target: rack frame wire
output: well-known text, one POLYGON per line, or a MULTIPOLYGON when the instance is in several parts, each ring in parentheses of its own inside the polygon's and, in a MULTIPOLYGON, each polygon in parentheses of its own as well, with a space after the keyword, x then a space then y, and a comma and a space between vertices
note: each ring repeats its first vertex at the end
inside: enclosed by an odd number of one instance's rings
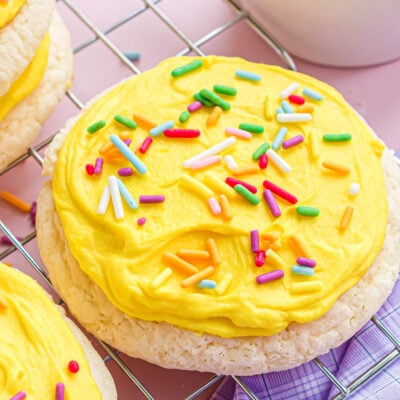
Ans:
MULTIPOLYGON (((192 41, 157 5, 163 0, 141 0, 143 5, 102 30, 71 0, 56 0, 62 3, 80 19, 93 33, 93 37, 83 42, 73 49, 75 55, 99 40, 111 50, 116 57, 134 74, 141 74, 139 68, 131 61, 127 57, 120 48, 106 36, 113 31, 146 12, 151 12, 160 19, 160 23, 164 24, 177 35, 186 47, 175 55, 184 55, 193 52, 200 56, 205 56, 200 47, 241 21, 245 21, 261 36, 280 58, 287 68, 296 71, 296 64, 288 52, 282 47, 278 41, 244 10, 240 6, 236 0, 224 0, 235 12, 235 16, 223 24, 212 30, 196 41, 192 41)), ((391 363, 400 358, 400 339, 380 320, 375 316, 371 318, 375 329, 379 329, 389 341, 393 343, 395 348, 384 356, 347 386, 340 382, 318 357, 312 361, 319 369, 333 384, 339 392, 329 400, 343 400, 355 392, 372 379, 391 363)), ((55 295, 55 302, 59 304, 64 303, 55 290, 46 272, 24 247, 28 243, 36 237, 35 229, 19 241, 16 237, 0 218, 0 230, 13 243, 0 254, 0 261, 14 252, 19 252, 28 262, 31 267, 43 278, 51 292, 55 295)), ((107 355, 103 360, 106 364, 113 360, 137 389, 141 392, 145 399, 152 400, 157 400, 128 367, 120 357, 119 352, 100 340, 95 339, 107 355)), ((44 160, 39 152, 48 146, 55 137, 56 133, 46 138, 36 145, 29 148, 26 153, 21 156, 0 172, 0 176, 5 174, 29 158, 34 159, 41 168, 44 160)), ((214 375, 185 398, 185 400, 194 400, 222 380, 223 375, 214 375)), ((259 399, 239 376, 230 376, 241 388, 251 400, 259 399)), ((79 112, 84 106, 83 102, 71 91, 67 90, 65 94, 79 112)), ((396 160, 400 166, 400 159, 396 160)))

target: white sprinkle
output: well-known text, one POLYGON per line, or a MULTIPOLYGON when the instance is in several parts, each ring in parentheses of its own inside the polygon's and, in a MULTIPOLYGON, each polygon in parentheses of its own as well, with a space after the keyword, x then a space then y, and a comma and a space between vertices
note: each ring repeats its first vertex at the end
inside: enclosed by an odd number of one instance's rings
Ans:
POLYGON ((270 160, 281 170, 286 173, 290 172, 291 170, 291 168, 287 162, 279 155, 272 149, 268 149, 266 152, 267 155, 270 160))
POLYGON ((240 129, 231 127, 227 127, 225 130, 226 134, 231 136, 235 136, 244 139, 250 139, 253 137, 251 133, 247 131, 240 129))
POLYGON ((211 156, 191 163, 189 166, 190 169, 195 170, 196 170, 208 167, 221 162, 222 161, 222 157, 218 155, 214 155, 216 156, 211 156))
POLYGON ((220 215, 222 211, 220 206, 218 200, 213 197, 211 197, 208 199, 208 203, 211 210, 213 214, 218 215, 220 215))
POLYGON ((227 139, 224 140, 211 147, 200 153, 184 161, 183 165, 184 169, 189 167, 191 163, 195 162, 216 154, 224 150, 228 147, 236 143, 236 137, 232 136, 227 139))
POLYGON ((232 171, 238 169, 238 165, 232 155, 226 155, 224 158, 224 160, 229 170, 232 171))
POLYGON ((294 82, 290 85, 280 93, 280 97, 282 98, 286 98, 291 94, 297 90, 299 86, 299 83, 295 82, 294 82))
POLYGON ((107 185, 104 189, 102 194, 98 205, 97 212, 100 215, 104 215, 106 212, 110 199, 110 191, 108 186, 107 185))
POLYGON ((355 182, 351 184, 349 190, 349 194, 353 196, 357 195, 358 194, 360 189, 360 185, 356 182, 355 182))
POLYGON ((123 211, 122 201, 120 193, 117 178, 112 175, 108 177, 109 183, 109 188, 113 205, 114 209, 115 217, 118 219, 122 219, 124 216, 124 209, 123 211))
POLYGON ((278 122, 304 122, 308 121, 312 119, 312 115, 309 113, 278 113, 276 116, 278 122))

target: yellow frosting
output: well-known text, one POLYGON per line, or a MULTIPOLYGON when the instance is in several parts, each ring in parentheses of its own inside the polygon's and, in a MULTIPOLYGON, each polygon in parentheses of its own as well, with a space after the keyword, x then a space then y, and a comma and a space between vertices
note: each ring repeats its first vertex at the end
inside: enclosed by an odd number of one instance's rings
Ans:
MULTIPOLYGON (((165 321, 183 328, 228 337, 276 334, 293 321, 304 323, 315 320, 328 311, 339 296, 358 282, 373 262, 384 240, 387 217, 387 204, 383 174, 380 162, 383 146, 340 95, 328 85, 308 76, 272 66, 250 63, 240 58, 204 57, 202 67, 178 78, 171 78, 171 70, 194 60, 190 58, 167 59, 154 69, 126 81, 95 101, 76 123, 67 137, 60 153, 53 180, 54 199, 70 248, 80 267, 102 289, 113 304, 130 316, 153 321, 165 321), (289 149, 276 151, 293 169, 284 174, 270 160, 268 168, 257 173, 238 177, 256 186, 260 204, 252 205, 238 195, 229 200, 234 218, 227 220, 213 214, 208 207, 207 199, 185 183, 181 176, 191 176, 208 187, 217 199, 221 192, 216 185, 210 185, 207 176, 210 172, 222 181, 232 174, 223 162, 198 171, 183 169, 184 161, 227 138, 225 127, 238 127, 243 121, 265 126, 264 134, 254 134, 251 140, 237 139, 236 144, 225 150, 222 155, 232 154, 239 167, 258 164, 250 157, 263 142, 271 143, 282 125, 288 128, 287 139, 300 134, 305 137, 305 142, 289 149), (140 195, 163 194, 166 200, 161 204, 140 204, 138 210, 130 210, 124 201, 125 217, 117 221, 110 203, 105 215, 97 215, 97 205, 110 175, 117 175, 118 168, 131 166, 128 161, 105 162, 100 176, 85 173, 85 164, 96 162, 101 146, 109 141, 109 136, 128 129, 112 120, 115 114, 131 117, 133 113, 143 114, 158 124, 173 119, 176 128, 200 129, 201 136, 195 139, 175 139, 157 136, 146 154, 136 153, 148 168, 148 172, 121 178, 136 201, 140 195), (206 250, 208 237, 215 240, 222 261, 209 278, 217 283, 217 289, 182 288, 181 283, 188 275, 175 269, 170 275, 163 253, 176 253, 181 249, 206 250), (306 101, 314 106, 311 122, 281 124, 264 109, 267 94, 273 111, 281 104, 280 92, 294 82, 299 82, 298 95, 306 87, 323 94, 322 102, 306 101), (238 88, 236 97, 221 96, 231 104, 231 110, 223 112, 216 126, 205 125, 212 109, 204 107, 191 115, 188 122, 181 124, 177 118, 193 100, 193 94, 204 88, 212 90, 214 83, 238 88), (272 232, 277 235, 275 254, 269 255, 264 266, 256 268, 250 245, 250 230, 259 230, 260 235, 272 232), (283 215, 273 218, 263 198, 263 182, 266 178, 298 198, 298 203, 293 205, 276 197, 283 215), (290 238, 296 234, 317 264, 314 276, 301 276, 291 272, 296 256, 290 238), (256 283, 256 276, 281 268, 285 274, 282 279, 260 285, 256 283), (327 133, 352 133, 352 141, 336 143, 324 142, 321 136, 327 133), (337 174, 321 166, 324 161, 331 161, 350 167, 350 174, 337 174), (235 77, 235 70, 245 70, 262 75, 262 80, 257 83, 235 77), (318 218, 297 215, 296 206, 316 206, 320 211, 318 218), (338 229, 347 205, 354 206, 354 212, 347 229, 338 229), (87 126, 101 119, 107 120, 107 125, 93 134, 86 133, 87 126), (349 196, 349 188, 356 181, 361 187, 359 195, 349 196), (136 220, 145 216, 148 222, 139 227, 136 220)), ((140 126, 131 133, 133 150, 150 134, 140 126)), ((211 260, 193 262, 200 270, 212 264, 211 260)))
POLYGON ((1 337, 0 346, 0 399, 9 399, 22 390, 29 399, 55 399, 55 388, 57 383, 63 383, 65 387, 65 399, 78 399, 83 397, 93 399, 102 399, 101 395, 93 378, 81 347, 51 300, 35 281, 22 273, 0 263, 0 333, 1 337), (72 360, 77 361, 80 368, 78 372, 73 374, 68 369, 68 363, 72 360))
POLYGON ((2 27, 14 18, 26 1, 27 0, 10 0, 6 2, 1 0, 0 1, 0 28, 2 27))
POLYGON ((40 45, 34 57, 28 66, 23 72, 12 84, 7 93, 0 97, 0 122, 12 108, 26 97, 38 86, 42 79, 47 65, 50 42, 50 35, 47 34, 40 45))

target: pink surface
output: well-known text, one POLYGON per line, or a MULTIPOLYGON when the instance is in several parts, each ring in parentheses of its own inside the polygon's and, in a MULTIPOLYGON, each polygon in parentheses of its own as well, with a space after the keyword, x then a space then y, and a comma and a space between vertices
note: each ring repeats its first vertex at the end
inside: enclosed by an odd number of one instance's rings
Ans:
MULTIPOLYGON (((400 89, 400 61, 374 67, 358 69, 340 69, 321 67, 296 59, 298 70, 310 74, 335 86, 387 144, 391 148, 400 151, 400 136, 395 132, 400 123, 400 116, 395 107, 400 89)), ((142 71, 152 67, 165 57, 172 56, 185 49, 186 45, 153 11, 149 10, 122 25, 106 37, 123 51, 139 51, 142 58, 134 64, 142 71)), ((78 53, 75 58, 75 76, 71 91, 83 103, 101 91, 132 74, 129 68, 121 61, 101 42, 97 41, 78 53)), ((209 32, 232 19, 236 14, 227 3, 221 0, 164 0, 156 4, 190 40, 196 41, 209 32)), ((170 371, 122 355, 123 359, 156 399, 178 399, 186 397, 212 375, 194 372, 170 371)), ((201 47, 206 54, 214 54, 244 57, 252 61, 283 65, 279 59, 245 21, 240 21, 201 47)), ((37 197, 43 180, 40 166, 30 158, 0 177, 0 190, 7 190, 30 202, 37 197)), ((101 2, 89 0, 76 0, 74 4, 98 27, 105 29, 144 5, 140 0, 118 0, 111 2, 101 2)), ((0 218, 15 235, 24 236, 33 231, 28 216, 0 200, 0 218)), ((57 7, 70 29, 74 47, 95 36, 63 1, 58 1, 57 7)), ((37 143, 60 129, 68 118, 78 112, 76 107, 66 95, 62 102, 44 127, 37 143)), ((144 398, 114 362, 110 361, 108 365, 116 379, 120 398, 144 398)), ((47 286, 20 253, 15 252, 3 259, 16 265, 40 281, 47 290, 47 286)), ((25 245, 28 251, 42 267, 35 239, 25 245)), ((0 251, 6 250, 6 246, 1 246, 0 251)))

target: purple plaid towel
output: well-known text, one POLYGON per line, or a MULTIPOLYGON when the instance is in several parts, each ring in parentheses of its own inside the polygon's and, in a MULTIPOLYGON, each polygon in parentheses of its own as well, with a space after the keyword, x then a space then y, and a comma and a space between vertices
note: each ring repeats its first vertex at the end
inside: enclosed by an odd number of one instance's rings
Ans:
MULTIPOLYGON (((241 378, 243 382, 249 387, 260 400, 276 400, 291 399, 324 400, 331 399, 340 393, 330 379, 312 361, 290 370, 241 378)), ((394 343, 370 320, 355 336, 335 349, 318 358, 339 381, 342 385, 346 387, 363 374, 378 361, 396 349, 394 343)), ((400 346, 397 346, 397 356, 393 362, 354 392, 347 395, 345 399, 395 400, 400 399, 400 346)), ((400 279, 398 279, 393 292, 375 316, 383 323, 396 338, 399 344, 400 330, 400 279)), ((226 377, 210 400, 248 400, 249 398, 241 388, 231 377, 226 377)))

